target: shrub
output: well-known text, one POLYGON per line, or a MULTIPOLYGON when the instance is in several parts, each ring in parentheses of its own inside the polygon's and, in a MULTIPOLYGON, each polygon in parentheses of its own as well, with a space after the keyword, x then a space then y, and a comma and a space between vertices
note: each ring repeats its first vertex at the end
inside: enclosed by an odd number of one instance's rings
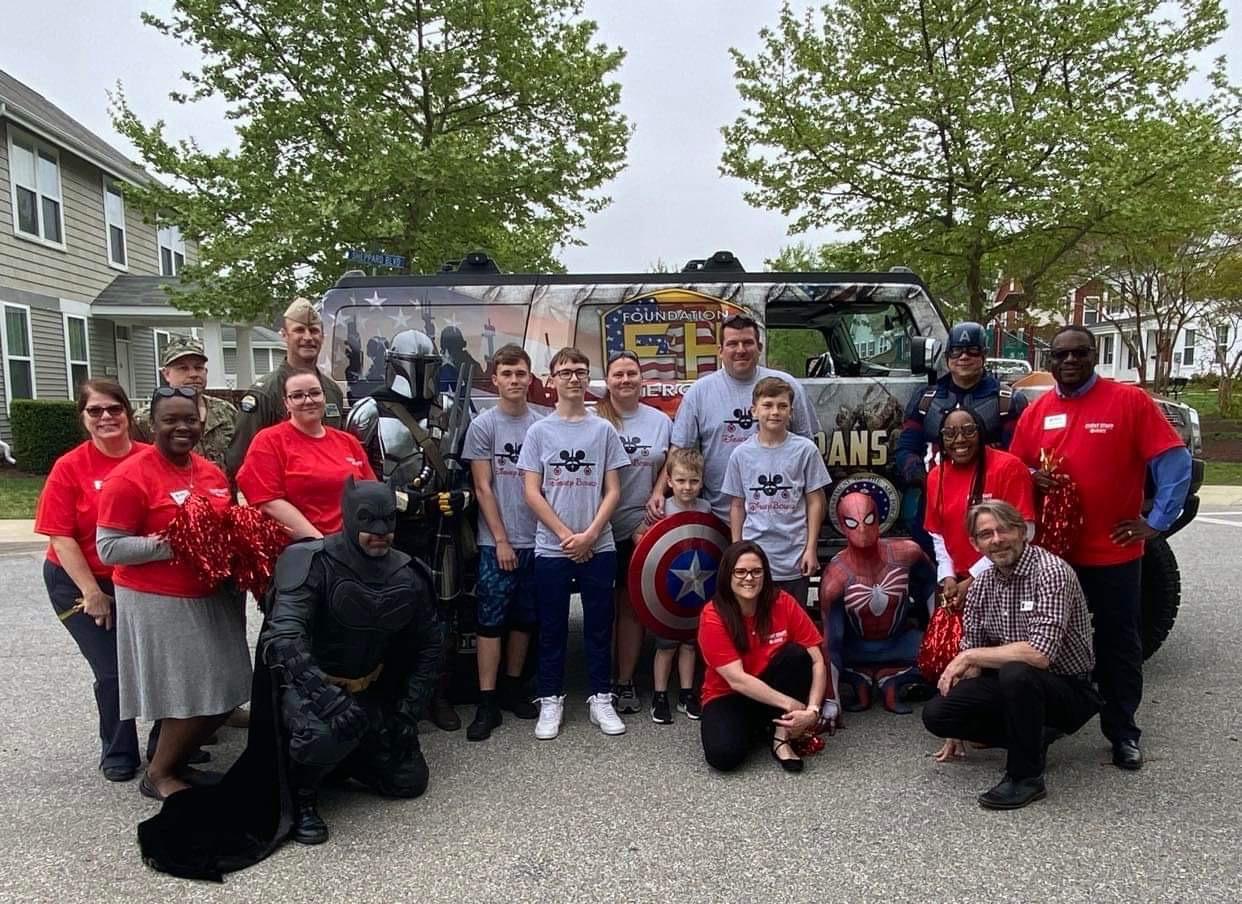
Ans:
POLYGON ((28 473, 45 474, 49 472, 56 459, 86 437, 73 400, 12 400, 10 412, 10 421, 13 438, 13 454, 19 469, 28 473))

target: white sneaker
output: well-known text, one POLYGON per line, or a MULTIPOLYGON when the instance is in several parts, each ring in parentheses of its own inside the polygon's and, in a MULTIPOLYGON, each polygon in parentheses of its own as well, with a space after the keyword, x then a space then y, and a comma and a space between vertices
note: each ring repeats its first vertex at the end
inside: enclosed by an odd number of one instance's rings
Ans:
POLYGON ((590 711, 590 721, 599 727, 605 735, 619 735, 625 733, 626 729, 625 723, 618 716, 614 707, 611 693, 606 692, 592 696, 588 700, 590 711))
POLYGON ((538 698, 535 702, 540 706, 539 714, 535 729, 535 738, 542 740, 554 739, 558 736, 563 717, 564 703, 564 695, 538 698))

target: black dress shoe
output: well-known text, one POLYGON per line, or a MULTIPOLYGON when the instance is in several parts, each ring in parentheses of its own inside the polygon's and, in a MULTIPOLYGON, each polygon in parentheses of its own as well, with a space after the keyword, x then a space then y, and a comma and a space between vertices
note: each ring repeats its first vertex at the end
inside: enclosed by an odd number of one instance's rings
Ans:
POLYGON ((1045 782, 1042 775, 1030 778, 1016 779, 1006 774, 998 784, 978 797, 979 804, 984 808, 996 810, 1009 810, 1021 808, 1046 796, 1045 782))
POLYGON ((1125 740, 1114 744, 1113 748, 1112 761, 1115 766, 1126 770, 1135 771, 1141 769, 1143 762, 1143 757, 1137 741, 1131 740, 1125 740))
POLYGON ((101 767, 101 771, 106 779, 111 782, 126 782, 132 780, 136 774, 136 767, 132 766, 107 766, 101 767))
POLYGON ((801 773, 804 768, 804 761, 800 758, 795 758, 785 759, 780 756, 779 751, 781 747, 788 747, 792 751, 792 747, 787 739, 781 740, 774 740, 771 750, 772 756, 778 763, 783 770, 790 773, 801 773))
POLYGON ((452 732, 461 729, 461 721, 453 707, 444 697, 436 696, 431 702, 428 715, 433 724, 444 731, 452 732))
POLYGON ((502 716, 499 706, 494 703, 482 702, 478 707, 475 717, 466 730, 466 736, 468 741, 481 741, 489 738, 493 730, 502 724, 502 716))

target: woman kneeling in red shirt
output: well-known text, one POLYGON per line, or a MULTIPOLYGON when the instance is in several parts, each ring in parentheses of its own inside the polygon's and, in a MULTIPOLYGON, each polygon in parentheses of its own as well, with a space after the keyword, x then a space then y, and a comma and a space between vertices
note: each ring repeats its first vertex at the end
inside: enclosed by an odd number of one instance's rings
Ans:
POLYGON ((143 795, 159 800, 188 786, 187 761, 237 706, 249 699, 251 667, 243 607, 231 587, 206 584, 188 564, 175 562, 163 533, 191 494, 203 497, 218 512, 231 505, 228 481, 218 466, 192 452, 202 433, 196 389, 160 387, 152 399, 150 415, 155 444, 128 458, 106 478, 100 498, 96 542, 102 563, 112 566, 116 595, 116 635, 121 719, 162 720, 157 746, 139 789, 143 795))
POLYGON ((785 771, 800 772, 803 764, 788 742, 809 733, 816 725, 828 678, 820 647, 823 638, 801 606, 787 593, 776 589, 765 553, 757 543, 742 540, 725 549, 718 572, 715 598, 703 608, 697 638, 707 667, 702 691, 701 739, 707 764, 721 771, 735 770, 745 759, 756 735, 765 734, 771 738, 771 753, 785 771))
POLYGON ((312 372, 294 372, 286 377, 284 391, 289 420, 257 432, 249 447, 237 476, 238 487, 248 502, 282 524, 293 539, 318 538, 340 531, 342 526, 341 498, 346 479, 375 480, 375 475, 360 443, 353 435, 324 425, 325 397, 317 375, 312 372))

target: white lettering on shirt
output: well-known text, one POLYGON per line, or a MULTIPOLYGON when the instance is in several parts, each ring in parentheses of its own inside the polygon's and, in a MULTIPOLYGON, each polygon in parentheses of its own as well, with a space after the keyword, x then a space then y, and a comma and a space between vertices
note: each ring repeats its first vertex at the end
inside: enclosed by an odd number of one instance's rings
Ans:
POLYGON ((785 643, 787 638, 788 633, 787 630, 779 630, 770 634, 768 640, 769 645, 777 645, 785 643))
POLYGON ((1088 433, 1100 435, 1111 432, 1114 428, 1115 424, 1111 422, 1088 422, 1085 426, 1088 433))

